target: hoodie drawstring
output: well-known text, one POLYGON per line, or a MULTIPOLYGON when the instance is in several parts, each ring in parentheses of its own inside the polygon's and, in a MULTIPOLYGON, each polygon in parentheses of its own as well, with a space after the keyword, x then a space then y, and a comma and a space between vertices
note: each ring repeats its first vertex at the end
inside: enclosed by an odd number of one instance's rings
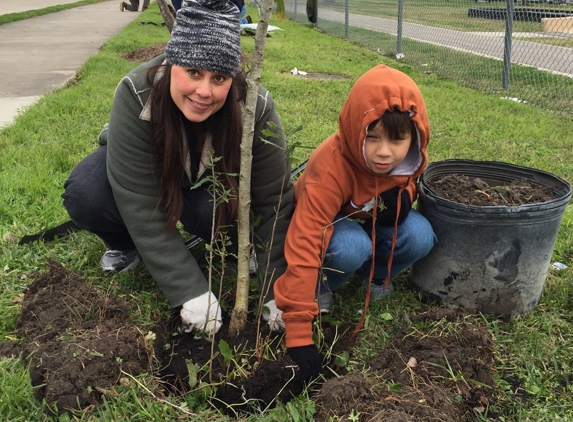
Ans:
MULTIPOLYGON (((374 210, 371 239, 372 237, 372 259, 364 307, 361 319, 350 337, 351 341, 362 328, 364 323, 369 305, 371 293, 371 286, 374 274, 375 267, 376 237, 376 218, 378 210, 378 203, 379 195, 376 195, 374 207, 374 210)), ((403 192, 410 183, 411 177, 409 177, 406 183, 400 187, 398 194, 397 201, 396 215, 394 225, 390 255, 389 255, 387 267, 387 275, 383 287, 383 293, 386 289, 391 281, 391 271, 394 252, 397 241, 397 232, 401 207, 401 197, 403 192)), ((376 192, 378 192, 377 185, 377 178, 376 181, 376 192)))

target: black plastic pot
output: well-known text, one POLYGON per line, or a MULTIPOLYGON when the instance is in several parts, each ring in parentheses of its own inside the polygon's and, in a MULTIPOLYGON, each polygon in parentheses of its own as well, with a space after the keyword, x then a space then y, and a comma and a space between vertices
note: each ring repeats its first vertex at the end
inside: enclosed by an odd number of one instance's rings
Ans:
POLYGON ((411 267, 409 277, 412 287, 428 298, 436 299, 446 306, 496 314, 520 314, 532 310, 538 303, 542 292, 563 214, 571 198, 571 187, 568 182, 547 172, 500 162, 487 162, 464 160, 447 160, 430 164, 421 179, 419 189, 418 209, 430 222, 439 241, 429 254, 411 267), (512 207, 500 206, 473 206, 461 204, 439 197, 428 187, 428 183, 450 174, 466 175, 472 179, 478 177, 492 186, 508 184, 513 180, 525 179, 533 184, 551 187, 556 198, 545 202, 512 207))

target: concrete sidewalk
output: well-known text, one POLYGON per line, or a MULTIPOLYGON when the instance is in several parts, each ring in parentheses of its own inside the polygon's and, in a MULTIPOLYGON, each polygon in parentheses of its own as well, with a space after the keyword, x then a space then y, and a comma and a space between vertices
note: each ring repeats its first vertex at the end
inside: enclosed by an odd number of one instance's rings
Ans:
POLYGON ((0 15, 23 12, 61 5, 78 2, 80 0, 33 0, 29 1, 25 0, 0 0, 0 15))
MULTIPOLYGON (((120 12, 118 0, 103 2, 74 8, 29 19, 0 25, 0 128, 12 122, 14 117, 25 108, 33 104, 43 95, 65 84, 85 62, 89 57, 97 53, 99 49, 107 40, 121 31, 138 16, 139 12, 120 12)), ((19 12, 25 5, 25 11, 76 1, 60 0, 36 0, 26 1, 0 0, 0 14, 19 12)))

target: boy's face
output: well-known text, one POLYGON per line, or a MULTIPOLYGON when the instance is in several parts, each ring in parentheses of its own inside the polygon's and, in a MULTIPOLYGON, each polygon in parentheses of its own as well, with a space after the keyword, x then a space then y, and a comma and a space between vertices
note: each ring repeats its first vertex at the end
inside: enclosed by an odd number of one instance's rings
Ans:
POLYGON ((381 123, 377 123, 374 127, 369 128, 367 136, 364 145, 364 152, 366 161, 369 168, 376 174, 384 174, 388 173, 400 164, 407 156, 412 140, 412 135, 409 131, 405 134, 404 139, 390 139, 381 123))

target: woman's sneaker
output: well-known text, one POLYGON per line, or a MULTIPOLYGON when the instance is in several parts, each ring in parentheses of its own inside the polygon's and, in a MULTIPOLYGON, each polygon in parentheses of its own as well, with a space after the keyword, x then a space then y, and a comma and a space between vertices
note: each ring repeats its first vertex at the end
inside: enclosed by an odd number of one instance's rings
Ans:
POLYGON ((117 250, 107 250, 102 257, 100 261, 101 268, 105 271, 124 272, 136 267, 139 264, 141 260, 140 256, 136 250, 119 251, 117 250))

